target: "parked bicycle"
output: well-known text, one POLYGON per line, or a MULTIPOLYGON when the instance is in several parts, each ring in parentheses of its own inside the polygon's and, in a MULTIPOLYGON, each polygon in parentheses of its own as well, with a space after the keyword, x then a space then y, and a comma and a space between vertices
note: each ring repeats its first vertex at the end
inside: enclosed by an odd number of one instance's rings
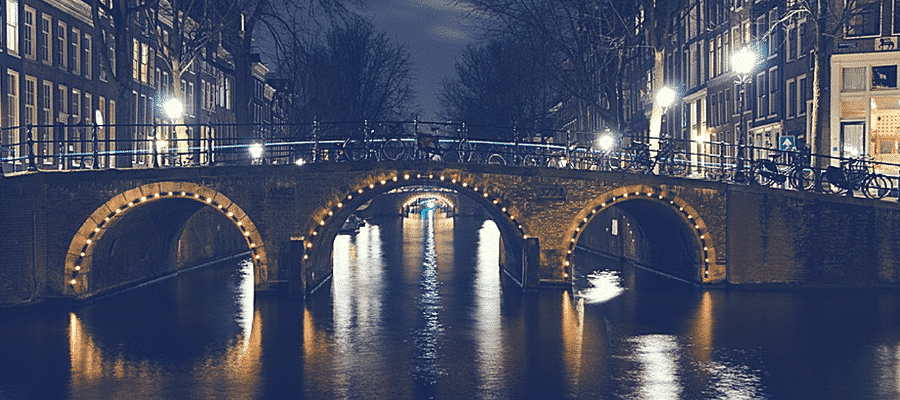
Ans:
POLYGON ((831 194, 842 194, 853 197, 855 190, 861 190, 866 197, 872 199, 880 199, 885 197, 894 190, 894 183, 889 177, 875 172, 868 159, 864 156, 840 160, 840 166, 828 166, 822 175, 820 184, 823 192, 831 194))
POLYGON ((815 186, 817 172, 809 166, 809 153, 802 151, 795 151, 783 152, 779 151, 770 154, 768 159, 761 158, 756 161, 752 167, 751 173, 756 183, 763 186, 771 186, 775 184, 779 184, 783 186, 786 184, 797 190, 804 191, 812 190, 815 186), (788 159, 787 164, 779 164, 778 160, 786 156, 788 159))
POLYGON ((682 177, 688 174, 689 162, 685 155, 676 150, 674 140, 665 135, 660 141, 660 149, 653 161, 659 166, 659 173, 671 176, 682 177))

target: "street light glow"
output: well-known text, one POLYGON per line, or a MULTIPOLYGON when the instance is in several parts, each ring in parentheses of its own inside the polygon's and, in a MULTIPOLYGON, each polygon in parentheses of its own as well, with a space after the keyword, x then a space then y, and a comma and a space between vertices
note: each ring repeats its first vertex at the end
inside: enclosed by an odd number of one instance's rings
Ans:
POLYGON ((612 134, 608 133, 601 136, 598 143, 600 147, 603 151, 609 151, 613 149, 615 145, 615 140, 612 134))
POLYGON ((658 105, 663 108, 667 108, 673 104, 676 98, 677 94, 671 87, 665 86, 658 91, 656 96, 656 100, 658 105))
POLYGON ((258 159, 262 157, 263 151, 264 149, 262 144, 258 143, 254 143, 248 149, 251 157, 254 159, 258 159))
POLYGON ((166 101, 163 105, 163 110, 168 118, 171 120, 175 120, 181 117, 184 111, 184 107, 182 103, 179 99, 173 97, 166 101))
POLYGON ((733 54, 731 61, 732 71, 740 75, 746 75, 750 73, 756 65, 757 59, 755 52, 748 47, 744 47, 737 52, 733 54))

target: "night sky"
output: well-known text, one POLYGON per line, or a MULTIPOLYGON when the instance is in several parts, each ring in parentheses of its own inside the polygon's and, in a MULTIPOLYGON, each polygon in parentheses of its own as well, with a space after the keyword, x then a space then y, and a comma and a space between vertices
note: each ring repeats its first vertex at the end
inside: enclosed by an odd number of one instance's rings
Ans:
POLYGON ((436 120, 435 114, 439 109, 438 95, 441 88, 441 78, 453 78, 455 60, 460 56, 466 45, 472 42, 478 33, 476 27, 480 22, 469 15, 470 7, 466 2, 447 0, 368 0, 366 7, 357 12, 373 23, 378 31, 386 33, 395 43, 405 45, 410 54, 413 66, 414 86, 422 113, 419 119, 428 120, 436 120))

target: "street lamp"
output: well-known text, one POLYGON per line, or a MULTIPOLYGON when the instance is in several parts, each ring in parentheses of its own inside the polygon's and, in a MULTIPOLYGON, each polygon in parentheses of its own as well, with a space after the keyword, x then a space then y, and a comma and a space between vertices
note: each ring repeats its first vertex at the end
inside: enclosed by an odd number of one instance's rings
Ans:
POLYGON ((744 148, 746 145, 746 133, 744 129, 744 115, 745 87, 751 73, 756 66, 757 60, 757 54, 749 47, 744 47, 732 55, 731 62, 732 71, 736 74, 736 78, 735 83, 740 84, 740 91, 738 111, 740 116, 740 121, 737 130, 738 141, 737 168, 735 175, 735 180, 742 181, 746 179, 744 172, 744 148))
POLYGON ((677 98, 677 92, 668 86, 665 86, 659 90, 656 95, 656 103, 662 108, 660 136, 665 135, 667 131, 665 121, 666 123, 667 109, 674 103, 677 98))
POLYGON ((254 143, 249 146, 248 150, 254 164, 259 163, 264 151, 264 146, 259 143, 254 143))
MULTIPOLYGON (((184 110, 184 105, 177 97, 171 97, 162 104, 163 111, 170 121, 171 131, 170 135, 173 139, 174 137, 176 154, 180 162, 180 155, 178 150, 179 146, 179 139, 177 134, 175 125, 179 119, 183 116, 184 110)), ((175 161, 173 157, 173 163, 175 161)))

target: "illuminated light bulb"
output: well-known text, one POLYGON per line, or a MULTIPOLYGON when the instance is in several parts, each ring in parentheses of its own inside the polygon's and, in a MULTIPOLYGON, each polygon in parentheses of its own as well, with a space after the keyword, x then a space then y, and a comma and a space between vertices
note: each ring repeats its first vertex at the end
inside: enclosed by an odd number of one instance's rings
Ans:
POLYGON ((571 242, 574 243, 575 242, 575 238, 570 239, 571 242))
POLYGON ((527 235, 523 235, 523 239, 528 239, 528 236, 527 235))
POLYGON ((606 205, 606 203, 601 203, 601 207, 605 207, 606 205))
POLYGON ((81 257, 84 257, 85 255, 84 251, 83 253, 82 251, 80 254, 81 257))
POLYGON ((230 210, 227 214, 227 216, 231 217, 232 216, 234 215, 232 211, 231 213, 230 210))
POLYGON ((168 191, 168 195, 171 196, 174 194, 174 193, 170 191, 169 193, 168 191))
POLYGON ((160 193, 155 193, 154 196, 156 198, 160 197, 160 193))
POLYGON ((352 195, 349 195, 347 196, 348 200, 349 200, 353 198, 352 195))
POLYGON ((569 274, 568 276, 568 273, 563 273, 563 277, 566 278, 568 278, 569 274))
POLYGON ((484 192, 483 197, 487 198, 489 196, 487 195, 489 194, 485 193, 484 192))
POLYGON ((580 228, 576 228, 575 230, 576 232, 580 232, 580 228))
POLYGON ((589 220, 587 218, 583 218, 583 222, 587 222, 589 220))
POLYGON ((708 264, 709 260, 708 257, 707 259, 706 257, 705 262, 707 262, 708 264))
POLYGON ((206 198, 206 202, 209 203, 213 202, 212 201, 212 198, 206 198))
POLYGON ((395 176, 391 179, 395 182, 398 181, 398 177, 396 176, 395 176))
POLYGON ((407 181, 410 177, 410 175, 406 174, 404 176, 405 181, 406 179, 407 181))
POLYGON ((375 188, 374 187, 374 184, 370 184, 369 187, 371 189, 375 188))
POLYGON ((249 231, 245 231, 244 234, 245 236, 249 236, 250 234, 250 232, 249 231))
POLYGON ((333 212, 331 211, 329 211, 328 214, 329 216, 333 216, 333 212))
POLYGON ((502 212, 506 212, 507 210, 504 206, 501 210, 502 212))
POLYGON ((570 263, 569 261, 565 261, 564 265, 567 266, 571 265, 570 264, 570 263))
POLYGON ((685 209, 682 207, 680 207, 679 210, 682 211, 685 209))
POLYGON ((81 270, 81 266, 75 266, 75 271, 79 271, 81 270))
POLYGON ((110 219, 111 218, 107 217, 103 220, 106 222, 110 221, 110 219))
POLYGON ((628 197, 628 193, 626 193, 622 196, 624 197, 628 197))
POLYGON ((701 235, 700 238, 701 240, 704 239, 704 235, 701 235))
POLYGON ((238 226, 242 226, 242 222, 240 221, 238 221, 237 224, 238 226))
POLYGON ((94 232, 99 232, 100 230, 100 228, 96 228, 95 227, 94 232))
POLYGON ((703 249, 704 251, 708 251, 708 247, 704 247, 703 249))
POLYGON ((458 181, 456 179, 452 179, 451 182, 452 183, 454 184, 458 181))
POLYGON ((433 179, 434 178, 433 174, 429 174, 429 179, 433 179))
POLYGON ((495 199, 494 201, 493 199, 493 204, 497 204, 499 203, 499 199, 495 199))
POLYGON ((444 176, 440 176, 440 180, 443 181, 445 180, 445 177, 444 176))
POLYGON ((338 208, 342 208, 343 206, 343 204, 342 203, 338 203, 337 206, 338 208))
POLYGON ((312 243, 307 243, 307 248, 309 248, 313 247, 312 243))
POLYGON ((256 259, 260 259, 260 255, 256 255, 255 257, 256 259))
POLYGON ((312 236, 317 236, 317 231, 313 231, 312 234, 312 236))
POLYGON ((129 207, 134 205, 134 202, 129 202, 128 205, 129 207))
POLYGON ((700 228, 699 225, 695 225, 695 229, 699 229, 700 228))
POLYGON ((462 185, 463 187, 467 187, 468 186, 467 182, 463 182, 462 185))
POLYGON ((147 197, 146 196, 142 196, 140 199, 141 203, 142 202, 147 200, 147 197))
POLYGON ((472 189, 477 192, 478 190, 478 188, 476 187, 472 189))
POLYGON ((251 243, 250 247, 253 248, 257 247, 256 246, 256 245, 255 243, 251 243))
POLYGON ((91 244, 92 242, 92 240, 91 239, 87 239, 86 242, 87 244, 91 244))
POLYGON ((663 196, 661 195, 660 194, 659 199, 663 199, 663 196))
POLYGON ((363 189, 359 189, 358 192, 358 193, 362 194, 364 192, 363 189))
POLYGON ((306 260, 310 257, 308 255, 304 255, 303 258, 305 260, 306 260))
POLYGON ((320 225, 324 225, 325 223, 325 221, 323 220, 319 222, 320 225))
POLYGON ((78 282, 74 279, 73 278, 70 282, 71 285, 74 285, 78 282))
POLYGON ((381 185, 385 185, 386 184, 386 180, 381 180, 380 183, 381 185))
POLYGON ((200 197, 199 194, 194 194, 194 198, 197 199, 200 197))
POLYGON ((421 174, 417 174, 416 176, 418 180, 419 179, 421 178, 421 174))

